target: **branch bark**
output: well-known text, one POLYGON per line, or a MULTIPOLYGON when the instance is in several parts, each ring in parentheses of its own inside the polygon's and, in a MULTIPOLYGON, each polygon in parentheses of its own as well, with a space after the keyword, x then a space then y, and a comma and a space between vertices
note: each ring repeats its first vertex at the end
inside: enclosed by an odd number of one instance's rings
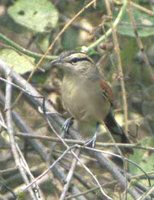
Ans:
MULTIPOLYGON (((48 101, 45 101, 43 106, 43 96, 38 93, 27 81, 23 79, 20 75, 13 71, 11 71, 11 76, 15 82, 17 84, 21 87, 26 91, 32 95, 27 95, 25 94, 30 101, 35 107, 38 110, 39 107, 46 112, 50 112, 52 114, 48 114, 47 117, 51 124, 55 132, 55 129, 57 133, 61 133, 61 128, 64 122, 64 120, 57 112, 48 101)), ((89 155, 97 159, 101 167, 104 169, 104 168, 118 181, 120 186, 122 190, 126 190, 126 184, 128 180, 127 179, 122 173, 120 169, 111 161, 102 154, 97 152, 89 151, 88 150, 89 155)), ((140 197, 140 194, 136 188, 130 188, 132 189, 127 189, 127 190, 135 200, 140 197)), ((75 139, 80 139, 81 137, 79 133, 71 128, 69 131, 70 136, 75 139)), ((0 72, 4 74, 6 70, 10 69, 9 68, 5 62, 1 61, 0 62, 0 72)), ((24 132, 33 132, 30 130, 26 130, 22 128, 23 133, 24 132)))

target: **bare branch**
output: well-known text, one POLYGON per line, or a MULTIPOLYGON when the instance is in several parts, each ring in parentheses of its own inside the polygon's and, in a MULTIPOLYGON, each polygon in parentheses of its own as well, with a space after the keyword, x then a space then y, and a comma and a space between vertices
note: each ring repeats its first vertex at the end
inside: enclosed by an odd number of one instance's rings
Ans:
MULTIPOLYGON (((75 168, 77 164, 77 160, 75 157, 72 162, 72 164, 70 168, 69 172, 65 181, 67 183, 65 183, 63 191, 60 197, 60 200, 64 200, 67 194, 67 192, 71 183, 72 178, 75 168)), ((78 157, 80 153, 80 149, 77 149, 75 152, 78 157)))
MULTIPOLYGON (((127 179, 123 175, 117 166, 104 156, 101 153, 89 151, 88 154, 98 160, 98 162, 103 169, 105 168, 108 171, 112 174, 114 178, 118 181, 121 188, 125 190, 126 188, 126 181, 127 179)), ((30 101, 31 101, 38 111, 37 107, 42 107, 42 100, 40 99, 41 95, 28 83, 19 75, 13 71, 12 70, 11 75, 12 77, 16 84, 17 84, 24 89, 28 89, 33 96, 27 96, 30 101)), ((61 131, 62 123, 63 125, 64 121, 57 112, 52 106, 49 102, 45 101, 44 108, 44 110, 48 112, 50 111, 53 114, 47 115, 48 119, 52 125, 52 126, 57 133, 60 133, 61 131)), ((70 134, 72 138, 77 139, 81 138, 80 134, 71 128, 69 131, 69 135, 70 134)), ((134 198, 138 198, 140 195, 136 189, 134 188, 130 189, 128 191, 134 198)), ((1 73, 5 73, 5 71, 9 69, 7 65, 4 62, 0 61, 0 69, 1 73)), ((24 132, 30 132, 32 131, 26 130, 21 130, 24 132)))

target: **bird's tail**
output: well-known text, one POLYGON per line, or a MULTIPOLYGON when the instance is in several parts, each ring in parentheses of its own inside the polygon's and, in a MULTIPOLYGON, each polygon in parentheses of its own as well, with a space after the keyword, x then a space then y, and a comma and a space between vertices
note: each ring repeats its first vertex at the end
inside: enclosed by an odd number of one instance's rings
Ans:
MULTIPOLYGON (((116 142, 117 138, 116 136, 118 136, 119 139, 120 137, 120 142, 123 143, 130 143, 130 141, 126 135, 123 130, 120 126, 116 121, 112 113, 111 111, 106 117, 104 121, 105 124, 108 129, 112 135, 116 142)), ((121 149, 123 153, 131 153, 132 155, 133 151, 132 148, 128 148, 128 147, 126 148, 119 148, 121 149)))

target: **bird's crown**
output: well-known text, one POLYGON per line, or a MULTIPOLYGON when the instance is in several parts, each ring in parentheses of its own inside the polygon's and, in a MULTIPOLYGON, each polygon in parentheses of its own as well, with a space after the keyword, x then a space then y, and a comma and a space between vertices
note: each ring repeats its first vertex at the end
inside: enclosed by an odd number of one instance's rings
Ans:
POLYGON ((72 51, 67 51, 69 52, 64 52, 60 55, 59 59, 60 57, 60 60, 62 60, 66 62, 73 63, 81 63, 83 61, 87 61, 91 63, 93 63, 93 61, 86 53, 82 52, 72 51))

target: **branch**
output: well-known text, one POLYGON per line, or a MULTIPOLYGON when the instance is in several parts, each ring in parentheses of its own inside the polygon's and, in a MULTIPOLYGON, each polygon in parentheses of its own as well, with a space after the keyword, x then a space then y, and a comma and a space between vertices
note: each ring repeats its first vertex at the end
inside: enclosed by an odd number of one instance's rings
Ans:
MULTIPOLYGON (((36 59, 38 59, 42 58, 43 54, 39 54, 34 52, 32 52, 22 47, 18 44, 14 42, 1 33, 0 34, 0 41, 11 47, 13 47, 13 49, 28 56, 32 57, 36 59)), ((57 56, 52 56, 46 55, 45 59, 50 60, 57 58, 55 57, 57 56)))
MULTIPOLYGON (((20 133, 15 133, 15 136, 22 138, 36 139, 41 140, 57 142, 62 143, 61 139, 55 137, 49 136, 47 136, 33 135, 30 133, 24 133, 18 132, 20 133)), ((154 152, 154 147, 147 147, 142 145, 138 143, 129 144, 128 142, 128 144, 120 143, 116 143, 116 146, 121 147, 126 147, 126 148, 128 147, 137 149, 141 149, 149 151, 154 152)), ((74 145, 72 144, 84 145, 85 143, 85 141, 78 140, 72 139, 64 139, 62 140, 66 142, 66 143, 70 144, 74 145)), ((96 142, 96 147, 115 147, 115 143, 110 143, 96 142)))
MULTIPOLYGON (((68 190, 70 186, 73 175, 74 172, 77 164, 77 160, 75 157, 72 162, 72 164, 70 168, 69 172, 65 181, 66 183, 64 186, 63 192, 62 193, 60 197, 60 200, 64 200, 66 196, 68 190)), ((80 149, 77 149, 75 152, 78 157, 80 153, 80 149)))
POLYGON ((100 38, 90 45, 84 50, 89 51, 94 48, 98 45, 108 37, 112 34, 112 28, 113 28, 116 28, 119 23, 121 20, 126 10, 127 6, 127 0, 123 0, 123 4, 120 11, 119 12, 118 16, 117 17, 113 23, 112 27, 106 32, 105 33, 105 34, 100 37, 100 38))
MULTIPOLYGON (((18 147, 15 140, 14 136, 14 132, 13 128, 12 119, 11 106, 12 87, 12 85, 8 83, 6 85, 6 96, 5 101, 6 119, 7 131, 8 131, 10 139, 10 144, 12 152, 12 153, 14 157, 15 162, 21 174, 23 179, 26 184, 29 184, 29 180, 28 179, 25 171, 23 167, 22 162, 18 153, 18 147)), ((33 200, 37 200, 41 198, 38 198, 32 189, 31 187, 29 190, 28 189, 30 195, 33 200)), ((10 73, 11 71, 9 69, 5 71, 8 81, 11 82, 12 80, 10 73)))
MULTIPOLYGON (((43 160, 47 163, 48 163, 48 161, 47 154, 48 154, 46 149, 45 146, 40 143, 40 142, 29 139, 28 141, 37 152, 43 160)), ((29 127, 27 125, 23 120, 17 113, 13 111, 12 113, 13 119, 15 122, 17 126, 21 131, 31 133, 29 134, 35 135, 35 132, 29 127)), ((52 167, 52 172, 53 172, 55 177, 62 183, 63 183, 66 177, 66 176, 62 167, 58 164, 55 164, 57 165, 52 167)), ((72 190, 73 194, 77 194, 81 192, 80 191, 76 186, 72 186, 72 190)), ((4 104, 4 97, 2 93, 0 91, 0 102, 3 106, 4 104)), ((84 197, 79 197, 79 200, 88 200, 84 197)), ((51 162, 53 163, 56 161, 53 159, 51 159, 51 162)))
MULTIPOLYGON (((31 102, 36 108, 38 111, 38 107, 40 107, 47 112, 48 112, 52 113, 48 115, 48 119, 52 125, 52 126, 57 133, 59 133, 61 132, 61 128, 64 122, 64 120, 57 112, 48 101, 44 101, 44 106, 41 97, 43 98, 30 84, 19 75, 15 72, 13 71, 12 70, 11 75, 13 79, 16 83, 17 84, 24 89, 26 89, 34 96, 27 96, 28 98, 31 102), (43 104, 43 109, 42 107, 43 104)), ((126 188, 126 184, 127 180, 119 170, 119 169, 116 165, 103 155, 101 153, 89 151, 88 154, 96 159, 97 159, 101 167, 111 173, 114 178, 118 181, 121 188, 121 189, 125 190, 126 188)), ((70 134, 72 138, 77 139, 81 138, 80 134, 76 131, 71 128, 70 127, 69 134, 70 134)), ((133 189, 128 189, 128 192, 131 194, 133 198, 137 199, 140 195, 138 192, 135 188, 131 188, 133 189)), ((0 61, 0 69, 1 73, 6 73, 4 72, 10 68, 4 63, 5 62, 0 61)), ((32 131, 24 130, 25 131, 22 130, 24 132, 30 132, 32 131)))

